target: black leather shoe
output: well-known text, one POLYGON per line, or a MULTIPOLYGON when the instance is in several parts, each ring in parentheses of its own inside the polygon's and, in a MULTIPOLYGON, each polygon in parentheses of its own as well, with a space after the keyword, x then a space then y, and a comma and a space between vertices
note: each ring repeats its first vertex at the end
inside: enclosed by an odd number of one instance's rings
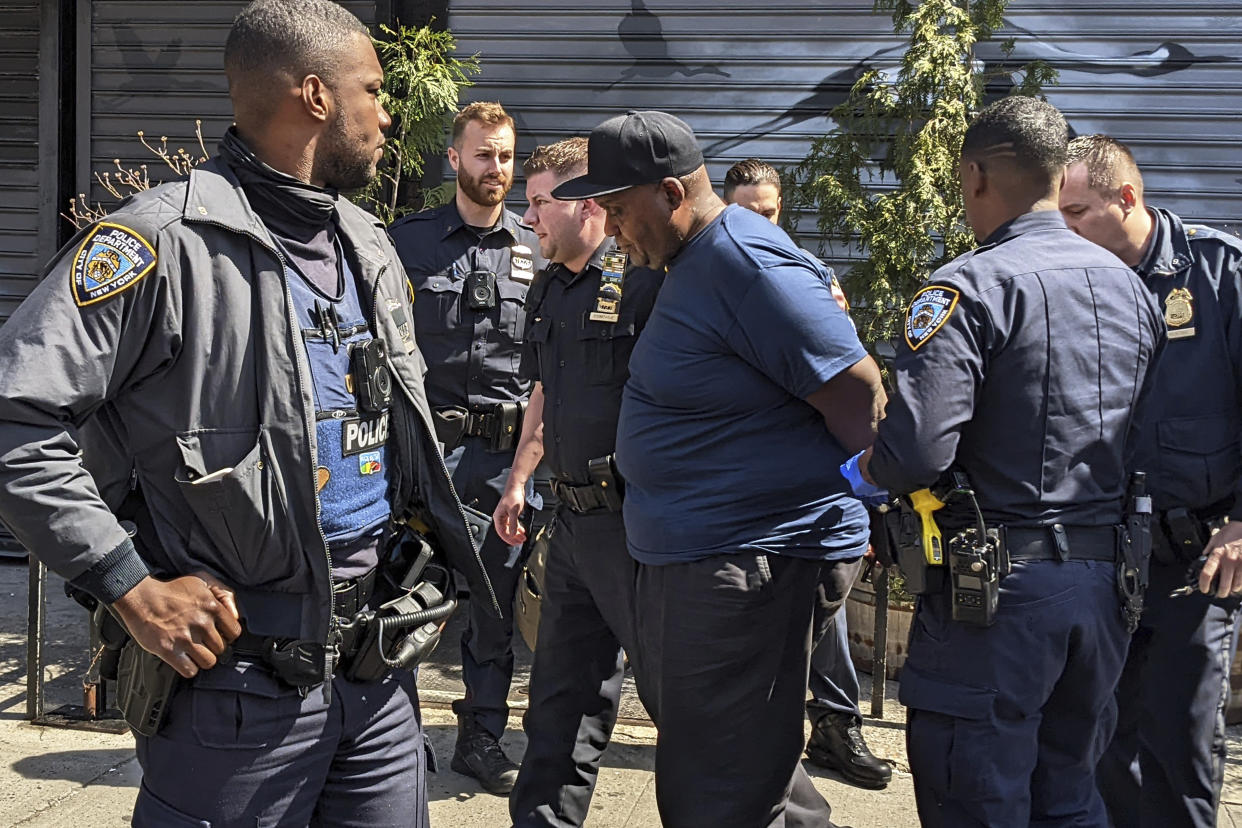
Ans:
POLYGON ((892 771, 888 764, 874 756, 866 744, 861 733, 861 722, 851 715, 830 713, 822 716, 815 722, 806 752, 811 762, 819 766, 839 772, 849 782, 862 788, 875 789, 885 788, 891 779, 892 771))
POLYGON ((454 754, 450 766, 454 772, 475 778, 486 791, 493 794, 504 796, 511 792, 518 776, 519 766, 507 757, 497 739, 468 716, 459 716, 459 730, 454 754))

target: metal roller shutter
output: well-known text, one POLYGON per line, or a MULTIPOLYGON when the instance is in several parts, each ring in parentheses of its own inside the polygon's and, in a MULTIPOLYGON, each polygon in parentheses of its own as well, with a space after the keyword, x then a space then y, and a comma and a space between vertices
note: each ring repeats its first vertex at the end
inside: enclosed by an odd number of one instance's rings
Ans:
MULTIPOLYGON (((687 0, 586 0, 540 3, 536 14, 528 3, 454 0, 449 21, 464 53, 480 52, 483 72, 468 98, 501 100, 519 121, 519 151, 523 156, 536 144, 586 132, 603 118, 631 109, 659 108, 681 115, 694 126, 708 154, 710 174, 718 184, 731 162, 755 155, 778 165, 795 163, 805 156, 812 138, 832 129, 826 114, 841 99, 863 67, 894 67, 898 47, 888 16, 872 14, 872 0, 786 0, 769 4, 687 0)), ((1069 7, 1053 0, 1014 0, 1000 38, 1015 37, 1014 60, 1044 59, 1060 70, 1060 83, 1047 91, 1050 100, 1064 110, 1078 133, 1108 131, 1131 144, 1146 172, 1151 201, 1188 217, 1242 232, 1238 151, 1242 130, 1236 111, 1242 87, 1242 5, 1233 0, 1190 0, 1175 7, 1155 0, 1091 0, 1069 7)), ((1002 57, 997 43, 981 45, 978 56, 993 68, 1002 57)), ((813 237, 814 220, 803 218, 798 230, 813 237)))
POLYGON ((34 286, 40 265, 39 204, 39 70, 40 14, 37 0, 0 0, 0 18, 5 21, 0 34, 0 323, 6 318, 34 286))
MULTIPOLYGON (((89 159, 89 169, 79 178, 84 182, 92 173, 114 170, 113 159, 120 159, 127 168, 147 163, 152 180, 169 180, 175 174, 141 146, 135 133, 141 129, 150 143, 168 135, 170 150, 180 147, 197 154, 194 119, 200 119, 208 152, 214 152, 216 142, 231 123, 231 110, 223 68, 223 47, 233 18, 246 4, 245 0, 197 0, 191 3, 175 3, 164 0, 96 0, 92 2, 89 113, 89 147, 78 158, 89 159)), ((342 4, 370 26, 376 21, 376 0, 347 0, 342 4)), ((92 197, 109 204, 111 199, 91 178, 92 197)))

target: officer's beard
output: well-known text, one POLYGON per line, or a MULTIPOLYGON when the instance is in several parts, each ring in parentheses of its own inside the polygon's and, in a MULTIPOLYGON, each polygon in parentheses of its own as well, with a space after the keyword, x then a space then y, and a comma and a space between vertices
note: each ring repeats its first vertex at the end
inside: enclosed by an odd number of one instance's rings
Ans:
POLYGON ((457 186, 470 201, 481 206, 494 206, 504 201, 512 186, 512 177, 501 174, 489 174, 475 178, 470 177, 466 172, 459 170, 457 176, 457 186), (484 181, 502 184, 500 189, 488 189, 483 186, 484 181))
POLYGON ((376 176, 377 148, 364 138, 351 135, 348 131, 342 113, 339 109, 329 126, 324 145, 324 151, 319 162, 322 178, 327 188, 348 192, 361 189, 369 184, 376 176))

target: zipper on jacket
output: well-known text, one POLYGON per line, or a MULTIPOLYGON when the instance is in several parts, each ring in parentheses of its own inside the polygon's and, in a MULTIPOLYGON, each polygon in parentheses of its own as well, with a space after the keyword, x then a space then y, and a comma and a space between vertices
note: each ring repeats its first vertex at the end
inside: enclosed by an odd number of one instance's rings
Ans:
MULTIPOLYGON (((333 649, 337 633, 335 617, 335 593, 332 580, 332 557, 321 524, 321 505, 317 485, 318 447, 316 438, 311 426, 306 407, 302 405, 304 435, 311 453, 311 490, 313 494, 316 530, 321 540, 327 563, 328 625, 325 647, 333 649)), ((281 265, 281 278, 290 332, 299 330, 287 280, 288 264, 281 252, 269 246, 255 234, 217 221, 200 219, 190 219, 199 223, 210 224, 247 237, 277 257, 281 265)), ((300 342, 292 341, 297 377, 297 390, 300 398, 305 400, 306 377, 309 372, 304 362, 305 356, 300 342)), ((331 671, 336 657, 325 658, 325 694, 330 693, 331 671)), ((290 340, 298 340, 297 336, 291 336, 290 340)), ((257 352, 254 358, 260 358, 257 352)))

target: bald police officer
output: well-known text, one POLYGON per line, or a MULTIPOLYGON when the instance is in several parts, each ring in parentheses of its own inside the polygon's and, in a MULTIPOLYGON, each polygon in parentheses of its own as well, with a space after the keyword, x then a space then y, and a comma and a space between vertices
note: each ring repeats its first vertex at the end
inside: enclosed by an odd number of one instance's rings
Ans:
POLYGON ((1148 293, 1124 262, 1070 232, 1056 207, 1065 166, 1067 125, 1058 110, 1038 99, 1014 96, 984 109, 966 131, 960 166, 966 218, 981 246, 939 269, 911 302, 896 360, 896 390, 864 467, 875 483, 901 495, 935 485, 950 470, 962 473, 940 521, 948 562, 945 586, 920 597, 901 683, 900 700, 909 708, 908 749, 920 818, 924 826, 1107 826, 1104 806, 1094 786, 1094 770, 1116 709, 1113 693, 1129 638, 1117 581, 1129 458, 1140 398, 1163 338, 1163 323, 1148 293), (963 488, 973 486, 979 514, 963 488), (988 544, 979 531, 999 536, 988 544))
POLYGON ((1117 731, 1099 766, 1099 785, 1115 827, 1204 828, 1215 825, 1225 763, 1224 713, 1230 688, 1230 667, 1236 650, 1242 571, 1242 455, 1238 446, 1242 427, 1242 242, 1230 235, 1184 221, 1169 211, 1145 205, 1142 176, 1128 147, 1106 135, 1090 135, 1070 142, 1067 183, 1059 203, 1069 228, 1116 254, 1135 271, 1163 309, 1170 340, 1157 368, 1146 426, 1138 443, 1136 464, 1147 471, 1155 509, 1151 586, 1141 624, 1133 637, 1117 693, 1119 712, 1117 731), (1195 576, 1193 595, 1170 595, 1187 584, 1187 569, 1199 556, 1207 556, 1202 576, 1195 576))
POLYGON ((404 274, 381 223, 339 194, 372 180, 390 119, 378 101, 383 75, 367 29, 350 13, 328 0, 258 0, 242 9, 229 32, 224 61, 236 120, 215 157, 180 180, 136 195, 106 219, 86 229, 52 261, 46 277, 0 332, 0 515, 32 552, 123 620, 133 638, 120 657, 146 677, 121 687, 120 705, 152 714, 132 717, 143 778, 133 816, 136 827, 334 824, 338 826, 426 827, 424 746, 413 673, 405 668, 361 674, 359 624, 383 590, 377 562, 389 553, 400 521, 417 514, 481 593, 489 589, 460 506, 440 461, 422 383, 423 360, 409 331, 411 312, 404 274), (131 462, 151 515, 137 548, 106 507, 77 453, 83 424, 100 430, 117 457, 131 462), (155 654, 183 678, 171 686, 155 678, 171 673, 143 652, 155 654))

